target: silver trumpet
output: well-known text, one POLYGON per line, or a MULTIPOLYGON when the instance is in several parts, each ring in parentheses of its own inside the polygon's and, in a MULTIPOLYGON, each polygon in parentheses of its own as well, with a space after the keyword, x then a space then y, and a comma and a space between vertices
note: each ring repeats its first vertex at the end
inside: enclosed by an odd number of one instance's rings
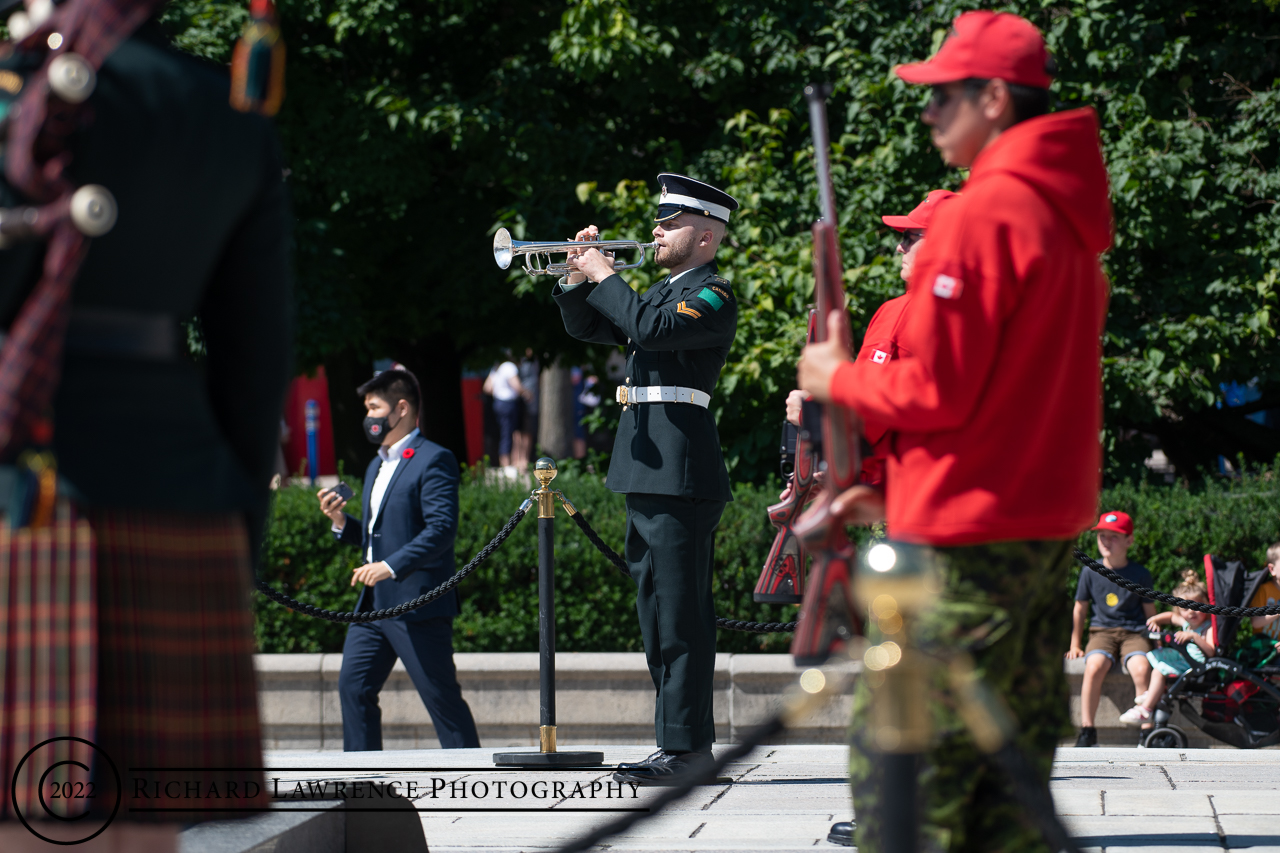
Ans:
POLYGON ((594 248, 604 252, 620 250, 637 250, 640 257, 632 264, 620 264, 615 261, 614 270, 626 270, 638 268, 644 264, 646 250, 656 249, 657 243, 642 243, 634 240, 580 241, 517 241, 512 239, 508 229, 500 228, 495 235, 493 245, 494 258, 499 268, 508 269, 516 256, 523 256, 525 271, 531 275, 551 275, 564 276, 578 271, 567 262, 551 264, 549 255, 564 253, 574 250, 594 248))

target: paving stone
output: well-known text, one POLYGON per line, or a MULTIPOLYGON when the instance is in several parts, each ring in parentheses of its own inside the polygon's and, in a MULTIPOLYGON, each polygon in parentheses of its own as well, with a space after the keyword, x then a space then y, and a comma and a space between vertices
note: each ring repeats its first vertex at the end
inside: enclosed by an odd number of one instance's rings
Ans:
POLYGON ((1102 815, 1102 797, 1100 791, 1088 790, 1060 790, 1054 789, 1053 794, 1055 810, 1059 815, 1102 815))
POLYGON ((1124 790, 1114 791, 1108 788, 1102 799, 1106 816, 1201 816, 1212 817, 1214 812, 1207 793, 1196 791, 1166 790, 1124 790))
POLYGON ((1095 763, 1091 764, 1076 763, 1072 764, 1056 764, 1051 772, 1051 784, 1055 790, 1062 788, 1116 790, 1126 788, 1146 790, 1175 790, 1160 765, 1095 763))
POLYGON ((1243 848, 1247 847, 1254 851, 1270 849, 1280 850, 1280 821, 1270 814, 1258 815, 1236 815, 1228 814, 1220 816, 1219 821, 1226 836, 1230 849, 1243 848))
POLYGON ((1211 850, 1218 851, 1222 850, 1214 819, 1210 817, 1182 817, 1174 816, 1148 817, 1103 815, 1092 817, 1064 816, 1063 823, 1082 848, 1105 848, 1109 851, 1125 851, 1147 848, 1165 851, 1211 850))
MULTIPOLYGON (((1210 792, 1213 798, 1213 804, 1218 815, 1245 815, 1270 816, 1280 815, 1280 797, 1274 791, 1234 790, 1216 790, 1210 792)), ((1280 822, 1270 818, 1266 818, 1273 821, 1280 832, 1280 822)))

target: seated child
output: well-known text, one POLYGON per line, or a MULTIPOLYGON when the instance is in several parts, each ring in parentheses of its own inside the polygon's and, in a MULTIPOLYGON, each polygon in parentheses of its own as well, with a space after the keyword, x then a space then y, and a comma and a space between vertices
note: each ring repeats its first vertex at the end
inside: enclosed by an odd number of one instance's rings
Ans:
MULTIPOLYGON (((1271 577, 1261 584, 1246 607, 1262 607, 1280 603, 1280 542, 1269 547, 1267 551, 1268 563, 1266 567, 1271 577)), ((1252 617, 1251 625, 1255 633, 1265 635, 1280 647, 1280 615, 1252 617)))
MULTIPOLYGON (((1070 645, 1066 658, 1085 658, 1085 669, 1081 686, 1081 727, 1076 747, 1091 747, 1097 744, 1095 721, 1105 678, 1113 667, 1125 668, 1133 681, 1135 695, 1142 696, 1149 687, 1150 667, 1145 656, 1151 648, 1144 621, 1155 614, 1155 605, 1086 568, 1080 575, 1075 597, 1070 645), (1092 609, 1093 613, 1086 646, 1084 642, 1084 627, 1092 609)), ((1130 581, 1145 587, 1152 586, 1152 577, 1144 566, 1127 558, 1134 541, 1132 518, 1123 511, 1104 512, 1095 528, 1099 552, 1105 566, 1130 581)), ((1147 728, 1153 724, 1148 720, 1142 727, 1147 728)))
MULTIPOLYGON (((1151 721, 1153 711, 1166 690, 1168 684, 1190 669, 1191 665, 1177 648, 1163 647, 1147 653, 1146 657, 1152 668, 1148 690, 1137 699, 1134 707, 1120 716, 1120 721, 1126 725, 1138 726, 1151 721)), ((1202 612, 1179 607, 1173 611, 1156 614, 1147 620, 1147 627, 1154 632, 1171 623, 1181 624, 1185 628, 1174 635, 1175 643, 1186 644, 1188 653, 1196 662, 1202 662, 1216 650, 1209 615, 1202 612)), ((1174 591, 1174 596, 1207 604, 1207 589, 1196 571, 1190 569, 1184 572, 1181 584, 1174 591)))

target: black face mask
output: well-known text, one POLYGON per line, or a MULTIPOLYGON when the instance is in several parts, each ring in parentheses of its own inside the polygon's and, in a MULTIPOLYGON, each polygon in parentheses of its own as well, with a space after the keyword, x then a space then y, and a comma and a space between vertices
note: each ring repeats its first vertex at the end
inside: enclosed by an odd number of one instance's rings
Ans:
POLYGON ((382 445, 385 436, 398 425, 399 421, 395 424, 389 424, 389 417, 377 417, 367 416, 363 422, 363 429, 368 440, 375 445, 382 445))

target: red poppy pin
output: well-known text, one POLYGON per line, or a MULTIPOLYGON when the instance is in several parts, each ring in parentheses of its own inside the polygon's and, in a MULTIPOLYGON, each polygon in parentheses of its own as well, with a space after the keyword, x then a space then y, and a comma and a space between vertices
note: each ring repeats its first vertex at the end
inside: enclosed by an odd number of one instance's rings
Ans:
POLYGON ((402 458, 407 459, 412 458, 415 454, 414 448, 407 448, 402 451, 402 458))

